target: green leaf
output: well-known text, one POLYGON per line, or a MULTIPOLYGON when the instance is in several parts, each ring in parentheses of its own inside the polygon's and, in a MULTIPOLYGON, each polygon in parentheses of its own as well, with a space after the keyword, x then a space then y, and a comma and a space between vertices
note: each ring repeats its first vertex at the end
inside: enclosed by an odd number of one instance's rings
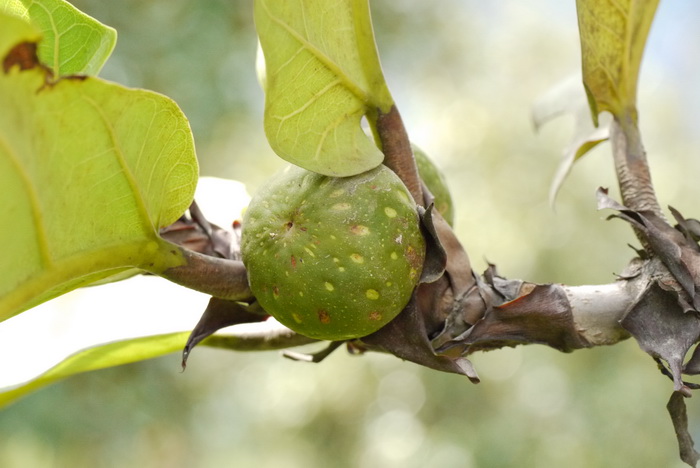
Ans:
POLYGON ((360 121, 365 114, 372 126, 379 110, 387 114, 393 102, 384 79, 376 50, 367 0, 255 0, 255 21, 265 60, 266 75, 265 132, 272 148, 282 158, 308 170, 331 176, 349 176, 369 170, 381 164, 384 155, 361 129, 360 121))
MULTIPOLYGON (((0 354, 14 358, 0 360, 0 407, 48 384, 75 374, 152 358, 173 352, 181 352, 192 329, 199 320, 209 301, 209 296, 179 286, 154 276, 138 276, 125 281, 80 289, 34 308, 0 325, 0 354)), ((234 181, 203 177, 197 186, 196 199, 206 210, 207 219, 229 227, 234 218, 238 217, 250 200, 243 184, 234 181)), ((221 330, 216 337, 201 344, 222 346, 234 339, 230 331, 221 330)), ((179 370, 179 359, 173 361, 173 371, 179 370)))
POLYGON ((141 268, 156 273, 183 263, 181 255, 157 235, 158 229, 175 221, 191 204, 198 173, 192 136, 187 120, 174 102, 153 92, 129 89, 93 77, 69 78, 50 83, 46 72, 31 55, 37 35, 26 22, 0 14, 0 60, 5 65, 0 75, 0 202, 7 223, 0 232, 3 254, 0 258, 0 321, 50 298, 131 267, 141 268))
MULTIPOLYGON (((123 282, 79 290, 33 309, 2 324, 0 331, 0 353, 14 357, 0 362, 0 407, 48 384, 75 374, 139 361, 182 350, 189 334, 207 304, 208 297, 155 277, 138 277, 123 282)), ((179 360, 173 360, 173 371, 179 370, 179 360)))
POLYGON ((0 0, 0 11, 24 19, 41 31, 43 38, 38 47, 38 55, 41 62, 49 66, 56 76, 78 74, 97 75, 115 47, 117 36, 116 31, 80 11, 64 0, 0 0))
POLYGON ((645 43, 659 0, 577 0, 577 7, 582 53, 583 78, 595 124, 600 112, 608 111, 619 118, 626 113, 636 118, 636 97, 638 76, 645 43))

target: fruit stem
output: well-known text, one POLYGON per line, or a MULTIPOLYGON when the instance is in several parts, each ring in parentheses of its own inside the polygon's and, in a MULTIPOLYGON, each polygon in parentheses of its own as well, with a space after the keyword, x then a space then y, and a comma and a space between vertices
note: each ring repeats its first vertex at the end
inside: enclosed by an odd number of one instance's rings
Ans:
POLYGON ((237 301, 249 299, 253 297, 248 284, 246 269, 241 261, 224 259, 198 253, 175 244, 171 244, 173 254, 179 253, 185 260, 185 264, 157 273, 158 275, 175 283, 213 296, 222 299, 237 301))
POLYGON ((383 113, 379 109, 376 121, 376 131, 384 156, 384 164, 396 173, 406 186, 418 205, 424 206, 422 187, 409 138, 398 110, 394 104, 388 113, 383 113))

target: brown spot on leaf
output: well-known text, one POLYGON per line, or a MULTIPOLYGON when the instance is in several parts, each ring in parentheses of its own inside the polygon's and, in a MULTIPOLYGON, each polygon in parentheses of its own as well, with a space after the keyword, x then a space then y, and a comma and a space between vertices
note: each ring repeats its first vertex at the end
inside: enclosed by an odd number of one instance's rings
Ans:
POLYGON ((19 66, 20 70, 25 70, 33 68, 39 65, 39 61, 36 52, 37 48, 37 44, 33 42, 22 42, 11 49, 5 57, 3 61, 3 69, 5 73, 8 73, 11 68, 16 65, 19 66))
POLYGON ((329 313, 324 309, 321 309, 317 312, 319 320, 322 324, 328 324, 332 321, 331 320, 329 313))

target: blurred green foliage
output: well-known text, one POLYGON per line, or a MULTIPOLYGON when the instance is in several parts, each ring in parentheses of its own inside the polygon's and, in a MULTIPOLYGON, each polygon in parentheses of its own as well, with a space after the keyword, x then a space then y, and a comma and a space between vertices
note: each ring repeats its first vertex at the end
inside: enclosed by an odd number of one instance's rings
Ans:
MULTIPOLYGON (((538 346, 497 351, 473 357, 483 382, 476 386, 461 377, 437 373, 381 354, 353 358, 340 350, 320 365, 290 362, 273 353, 247 354, 197 348, 184 375, 178 372, 178 355, 79 376, 33 394, 0 413, 0 466, 291 467, 602 467, 680 467, 673 431, 664 407, 673 387, 631 340, 619 345, 566 355, 538 346)), ((375 0, 372 6, 380 53, 389 85, 413 139, 443 168, 456 203, 456 229, 478 270, 494 261, 503 275, 537 281, 579 284, 611 282, 633 253, 625 244, 636 243, 628 227, 595 211, 594 190, 599 186, 616 187, 608 145, 602 145, 576 167, 559 195, 555 212, 547 206, 547 190, 572 124, 565 118, 534 134, 529 116, 530 103, 550 86, 578 70, 580 60, 574 3, 554 0, 483 2, 456 0, 375 0)), ((203 173, 244 180, 252 192, 283 163, 269 150, 262 131, 263 96, 254 76, 255 40, 251 2, 172 0, 106 2, 81 0, 74 4, 120 32, 115 54, 102 71, 102 77, 168 94, 181 105, 193 126, 203 173)), ((695 114, 700 109, 698 43, 686 40, 700 14, 700 5, 677 2, 661 4, 643 68, 639 96, 642 129, 660 199, 697 218, 700 186, 692 177, 700 172, 695 114)), ((695 401, 688 402, 696 441, 700 438, 700 412, 695 401)))

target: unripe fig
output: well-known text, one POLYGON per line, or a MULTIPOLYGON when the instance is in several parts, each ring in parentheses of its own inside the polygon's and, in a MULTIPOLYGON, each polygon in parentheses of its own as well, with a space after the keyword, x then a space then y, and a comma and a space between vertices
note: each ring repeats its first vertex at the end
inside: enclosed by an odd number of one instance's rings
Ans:
POLYGON ((344 340, 365 336, 377 330, 390 321, 405 307, 419 279, 425 255, 425 242, 421 233, 416 207, 407 189, 394 172, 383 166, 355 176, 343 178, 329 177, 291 166, 267 182, 254 196, 244 216, 241 251, 247 270, 251 289, 262 307, 284 325, 301 334, 322 340, 344 340))
POLYGON ((453 226, 454 219, 453 202, 443 174, 428 156, 419 148, 415 145, 412 145, 418 171, 420 176, 434 197, 435 209, 440 213, 450 226, 453 226))

